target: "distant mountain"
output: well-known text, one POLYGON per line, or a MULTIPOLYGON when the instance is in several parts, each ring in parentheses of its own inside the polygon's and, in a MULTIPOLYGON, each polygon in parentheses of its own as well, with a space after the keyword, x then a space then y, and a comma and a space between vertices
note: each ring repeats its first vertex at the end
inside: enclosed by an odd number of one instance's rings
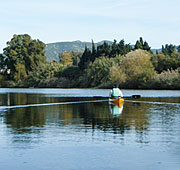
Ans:
MULTIPOLYGON (((47 61, 53 61, 51 60, 59 61, 59 53, 62 53, 66 51, 69 52, 73 51, 76 52, 83 52, 85 48, 86 45, 91 51, 92 47, 92 43, 90 42, 84 42, 77 40, 79 41, 65 42, 59 42, 46 44, 46 49, 45 47, 46 54, 45 52, 47 59, 47 61)), ((104 41, 108 43, 108 44, 112 44, 113 43, 112 41, 104 40, 102 41, 101 41, 97 43, 95 43, 95 46, 99 45, 104 43, 104 41)), ((156 51, 161 52, 161 49, 150 49, 152 50, 155 55, 156 53, 156 51)), ((131 46, 134 47, 134 45, 131 46)))
MULTIPOLYGON (((47 59, 47 61, 53 61, 51 60, 59 61, 59 53, 61 53, 65 51, 70 52, 72 51, 77 52, 83 52, 85 48, 86 45, 90 50, 92 47, 92 43, 90 42, 74 41, 71 42, 59 42, 46 44, 46 49, 45 47, 46 54, 45 52, 47 59)), ((97 46, 97 45, 105 43, 103 42, 105 41, 110 44, 113 42, 105 40, 97 43, 95 43, 96 48, 97 46)))

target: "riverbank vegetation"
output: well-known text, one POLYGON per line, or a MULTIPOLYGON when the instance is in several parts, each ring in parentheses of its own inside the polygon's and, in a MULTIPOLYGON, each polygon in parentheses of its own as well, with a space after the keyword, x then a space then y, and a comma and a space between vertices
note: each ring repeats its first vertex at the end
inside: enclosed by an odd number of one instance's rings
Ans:
POLYGON ((111 88, 113 84, 119 84, 119 88, 144 89, 180 89, 180 46, 171 45, 173 44, 162 46, 162 51, 156 51, 156 54, 153 53, 148 43, 141 37, 136 42, 134 46, 127 44, 122 40, 118 43, 115 39, 112 44, 105 42, 102 44, 95 47, 93 40, 92 43, 92 49, 85 48, 83 53, 79 52, 66 52, 59 54, 59 62, 53 61, 47 62, 45 54, 45 44, 39 40, 33 40, 29 35, 25 34, 23 35, 14 35, 12 39, 7 43, 7 47, 4 48, 2 54, 0 54, 0 87, 51 87, 74 88, 111 88))

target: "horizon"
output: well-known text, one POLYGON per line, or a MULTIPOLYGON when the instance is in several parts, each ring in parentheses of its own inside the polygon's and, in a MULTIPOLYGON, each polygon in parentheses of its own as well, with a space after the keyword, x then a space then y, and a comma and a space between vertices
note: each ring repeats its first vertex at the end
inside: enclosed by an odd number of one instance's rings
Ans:
POLYGON ((26 34, 30 35, 32 39, 38 39, 47 44, 59 42, 70 42, 79 40, 83 42, 89 42, 93 39, 95 43, 103 40, 114 41, 115 38, 118 42, 124 38, 125 43, 135 44, 138 39, 142 37, 144 41, 147 41, 150 47, 157 50, 166 44, 180 45, 180 15, 179 11, 180 1, 176 0, 169 1, 167 0, 120 0, 98 0, 100 1, 90 0, 85 1, 79 0, 75 1, 71 0, 61 1, 63 0, 33 0, 29 1, 25 0, 7 0, 0 3, 3 8, 0 12, 1 25, 0 30, 1 35, 0 38, 0 51, 1 53, 6 46, 7 41, 10 41, 14 34, 26 34))

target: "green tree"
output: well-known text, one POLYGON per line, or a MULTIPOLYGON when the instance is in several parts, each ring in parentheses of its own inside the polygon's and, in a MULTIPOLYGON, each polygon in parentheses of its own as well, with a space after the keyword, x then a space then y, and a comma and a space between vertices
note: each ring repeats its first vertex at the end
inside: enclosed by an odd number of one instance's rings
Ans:
POLYGON ((82 80, 81 78, 82 83, 81 84, 85 87, 91 87, 104 86, 102 87, 109 85, 107 84, 111 84, 109 73, 110 73, 110 70, 114 63, 113 58, 101 57, 100 58, 96 58, 96 60, 92 63, 90 63, 88 67, 85 71, 85 75, 84 73, 82 80))
POLYGON ((148 43, 145 41, 143 45, 143 50, 150 51, 151 48, 150 48, 148 43))
POLYGON ((113 43, 111 46, 111 52, 110 56, 112 57, 116 57, 117 54, 118 56, 118 48, 117 41, 115 39, 113 43))
POLYGON ((69 52, 65 51, 65 52, 60 54, 59 57, 60 63, 61 63, 65 66, 69 66, 73 64, 73 60, 71 54, 69 52))
POLYGON ((96 48, 93 40, 92 41, 92 55, 91 53, 92 57, 91 55, 91 60, 93 63, 95 59, 97 54, 96 48))
POLYGON ((177 51, 180 52, 180 44, 177 48, 177 51))
POLYGON ((146 86, 148 82, 149 81, 153 78, 155 74, 156 74, 153 66, 151 60, 150 62, 151 55, 149 52, 142 50, 138 49, 127 54, 124 58, 122 62, 121 67, 122 71, 126 74, 126 79, 125 86, 131 88, 142 88, 146 86))
POLYGON ((86 45, 85 48, 85 49, 81 58, 80 57, 80 61, 78 65, 80 70, 84 70, 86 67, 87 69, 87 67, 91 60, 91 55, 92 57, 91 52, 87 47, 86 45))
POLYGON ((171 44, 170 45, 166 44, 164 48, 164 46, 162 46, 162 53, 165 53, 163 54, 171 56, 175 54, 176 54, 176 46, 171 44))
POLYGON ((131 48, 130 44, 125 44, 125 41, 123 40, 121 40, 118 45, 118 55, 124 55, 131 51, 132 50, 132 46, 131 48))
POLYGON ((36 71, 30 73, 28 77, 23 81, 23 86, 26 87, 47 87, 47 85, 45 85, 45 81, 55 76, 56 76, 56 75, 58 71, 63 69, 64 67, 63 65, 54 61, 49 62, 51 63, 46 63, 39 66, 36 71))
POLYGON ((106 42, 104 40, 104 43, 102 45, 98 45, 97 48, 97 56, 99 57, 103 56, 110 57, 111 49, 110 45, 106 42))
POLYGON ((140 37, 140 39, 136 41, 136 43, 134 49, 140 49, 148 51, 150 51, 150 49, 151 49, 149 45, 146 41, 144 42, 142 37, 140 37))
POLYGON ((5 65, 6 68, 11 70, 11 76, 10 74, 11 79, 18 81, 17 77, 18 78, 23 77, 25 76, 14 76, 17 75, 21 72, 22 74, 22 68, 26 74, 24 72, 23 74, 24 75, 28 75, 33 71, 37 70, 37 69, 41 64, 46 62, 45 51, 45 44, 39 40, 32 40, 30 36, 27 34, 23 34, 25 35, 14 35, 12 39, 8 42, 7 43, 7 47, 3 49, 3 55, 6 56, 6 60, 5 65))
POLYGON ((180 89, 180 68, 173 70, 169 70, 169 69, 166 71, 161 72, 161 73, 156 75, 153 80, 151 84, 152 84, 151 87, 155 89, 180 89))
POLYGON ((0 69, 5 69, 6 63, 6 56, 5 56, 2 54, 0 54, 0 69))
POLYGON ((143 44, 139 41, 137 39, 134 49, 143 49, 143 44))
POLYGON ((167 71, 168 69, 170 70, 174 70, 178 68, 179 66, 180 68, 180 55, 176 50, 176 46, 171 44, 170 45, 166 44, 165 46, 162 46, 162 52, 157 54, 152 57, 152 59, 151 59, 156 71, 159 73, 164 72, 162 71, 167 71))
POLYGON ((78 66, 78 65, 80 61, 80 59, 83 53, 81 52, 75 52, 73 51, 69 54, 72 56, 73 64, 73 65, 78 66))
POLYGON ((27 76, 26 69, 24 64, 17 63, 16 66, 16 71, 14 75, 15 80, 19 81, 24 80, 27 76))

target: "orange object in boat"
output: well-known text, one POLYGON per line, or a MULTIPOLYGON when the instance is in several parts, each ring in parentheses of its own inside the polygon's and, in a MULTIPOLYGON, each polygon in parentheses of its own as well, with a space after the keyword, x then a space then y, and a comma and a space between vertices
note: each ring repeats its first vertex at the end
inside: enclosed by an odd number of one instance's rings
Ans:
POLYGON ((124 103, 124 99, 119 97, 120 98, 114 99, 110 98, 109 101, 114 104, 120 106, 124 103))

